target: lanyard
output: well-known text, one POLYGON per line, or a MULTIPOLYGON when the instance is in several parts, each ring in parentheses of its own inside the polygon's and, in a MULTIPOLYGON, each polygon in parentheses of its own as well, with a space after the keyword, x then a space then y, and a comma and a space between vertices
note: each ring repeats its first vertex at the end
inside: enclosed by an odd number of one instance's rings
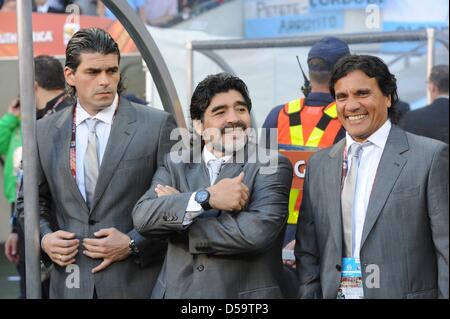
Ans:
MULTIPOLYGON (((72 128, 70 145, 69 156, 70 168, 72 175, 72 176, 76 181, 76 114, 77 102, 73 107, 73 117, 72 128)), ((117 113, 120 102, 120 96, 114 113, 112 122, 114 120, 117 113)))
POLYGON ((52 107, 47 110, 43 116, 43 117, 47 116, 56 112, 56 108, 67 98, 67 95, 65 94, 63 94, 52 107))

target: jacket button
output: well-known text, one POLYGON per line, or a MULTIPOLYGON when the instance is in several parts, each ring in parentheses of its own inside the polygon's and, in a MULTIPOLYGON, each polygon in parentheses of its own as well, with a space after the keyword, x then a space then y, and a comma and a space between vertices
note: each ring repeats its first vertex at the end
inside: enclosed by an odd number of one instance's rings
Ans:
POLYGON ((94 225, 98 222, 94 220, 89 220, 88 224, 89 222, 89 225, 94 225))
POLYGON ((337 271, 341 272, 342 268, 341 265, 337 264, 336 267, 337 271))
POLYGON ((204 270, 204 266, 203 265, 199 265, 197 268, 198 271, 202 272, 204 270))

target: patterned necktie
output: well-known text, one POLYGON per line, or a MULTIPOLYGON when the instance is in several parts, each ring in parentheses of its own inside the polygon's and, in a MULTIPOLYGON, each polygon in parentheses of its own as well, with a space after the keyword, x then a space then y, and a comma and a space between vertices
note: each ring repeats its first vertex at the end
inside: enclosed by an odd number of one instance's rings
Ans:
POLYGON ((345 252, 344 257, 353 257, 353 211, 354 197, 356 189, 358 170, 360 161, 360 157, 363 147, 370 145, 370 142, 366 142, 362 144, 356 142, 350 146, 348 156, 351 157, 351 166, 347 176, 345 179, 341 195, 342 218, 343 222, 344 253, 345 252))
POLYGON ((96 126, 99 120, 93 119, 86 119, 86 123, 88 126, 89 131, 88 136, 88 141, 84 159, 85 188, 87 206, 88 206, 90 209, 93 201, 95 188, 98 177, 99 170, 98 147, 98 140, 96 132, 96 126))
POLYGON ((210 177, 211 185, 213 185, 217 178, 220 172, 221 167, 223 163, 223 159, 219 159, 217 160, 209 160, 208 163, 208 167, 210 168, 209 173, 210 171, 210 177))

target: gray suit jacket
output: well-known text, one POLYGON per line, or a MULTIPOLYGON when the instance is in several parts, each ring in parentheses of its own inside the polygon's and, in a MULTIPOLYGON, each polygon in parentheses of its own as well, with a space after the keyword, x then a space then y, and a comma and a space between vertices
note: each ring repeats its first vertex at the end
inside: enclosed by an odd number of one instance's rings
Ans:
POLYGON ((169 244, 166 258, 160 275, 153 291, 153 298, 281 298, 279 279, 282 267, 281 256, 281 248, 288 212, 288 196, 292 178, 292 166, 286 158, 277 155, 278 161, 275 172, 263 175, 261 168, 265 165, 259 162, 242 164, 224 163, 217 180, 236 177, 240 172, 245 171, 244 183, 248 186, 251 196, 248 206, 242 211, 233 213, 210 210, 205 212, 188 227, 182 225, 189 198, 193 192, 210 186, 209 176, 206 166, 198 160, 193 164, 175 163, 167 156, 164 165, 159 168, 147 193, 140 199, 133 212, 133 218, 136 229, 144 235, 169 238, 169 244), (170 185, 182 192, 176 195, 157 198, 153 188, 158 184, 170 185))
MULTIPOLYGON (((169 152, 172 143, 169 139, 171 129, 175 127, 175 122, 168 113, 133 103, 121 97, 118 110, 114 120, 106 149, 100 169, 94 197, 93 208, 89 210, 71 173, 69 162, 69 146, 71 138, 73 115, 72 107, 37 122, 38 167, 40 206, 41 214, 40 229, 41 237, 50 232, 61 230, 75 233, 80 242, 80 246, 75 263, 79 268, 80 276, 80 288, 67 288, 66 280, 72 273, 56 264, 51 274, 50 298, 93 298, 94 285, 98 298, 148 298, 160 269, 167 244, 157 240, 147 240, 138 234, 133 228, 131 212, 137 201, 149 187, 155 171, 162 162, 163 156, 169 152), (94 238, 94 233, 100 229, 114 227, 137 241, 140 251, 139 258, 130 257, 123 261, 114 263, 104 270, 92 275, 91 270, 103 260, 89 258, 82 253, 83 249, 82 240, 86 238, 94 238)), ((18 205, 21 211, 23 200, 19 198, 18 205)))
MULTIPOLYGON (((407 133, 394 125, 390 133, 377 171, 368 206, 363 230, 360 254, 365 298, 449 298, 449 264, 448 145, 437 141, 407 133), (379 266, 379 288, 370 288, 364 284, 368 281, 373 283, 374 268, 370 264, 379 266)), ((299 216, 295 252, 300 283, 299 298, 336 298, 340 280, 341 260, 343 247, 340 188, 345 139, 332 147, 319 152, 312 157, 308 164, 301 212, 299 216)))

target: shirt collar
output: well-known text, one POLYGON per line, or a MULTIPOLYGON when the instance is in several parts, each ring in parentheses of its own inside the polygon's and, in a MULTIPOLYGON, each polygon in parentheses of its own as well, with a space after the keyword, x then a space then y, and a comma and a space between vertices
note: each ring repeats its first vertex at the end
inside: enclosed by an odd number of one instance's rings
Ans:
MULTIPOLYGON (((381 127, 370 136, 366 139, 376 146, 382 149, 383 150, 387 141, 388 136, 390 132, 392 125, 389 119, 381 126, 381 127)), ((356 143, 350 135, 346 131, 346 149, 348 153, 350 146, 354 143, 356 143)))
POLYGON ((93 117, 83 108, 79 102, 79 100, 77 101, 76 120, 76 126, 77 126, 85 121, 86 119, 91 118, 95 118, 107 124, 111 125, 113 120, 114 114, 117 107, 118 101, 118 95, 116 94, 115 98, 111 106, 108 107, 99 112, 93 117))
POLYGON ((208 150, 206 146, 203 149, 203 159, 206 164, 211 160, 217 160, 222 159, 224 163, 228 161, 231 157, 230 155, 221 157, 222 158, 217 158, 213 153, 208 150))

